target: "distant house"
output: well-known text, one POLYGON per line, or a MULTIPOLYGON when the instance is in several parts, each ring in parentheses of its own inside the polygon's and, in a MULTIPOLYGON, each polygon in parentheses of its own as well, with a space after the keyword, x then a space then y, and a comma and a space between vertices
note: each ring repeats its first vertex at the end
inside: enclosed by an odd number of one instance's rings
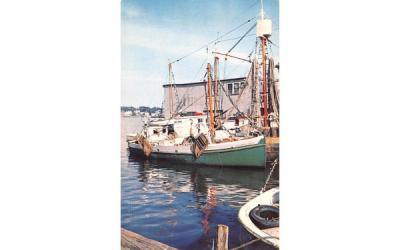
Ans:
MULTIPOLYGON (((206 97, 208 97, 207 91, 207 82, 203 81, 204 82, 197 82, 177 84, 173 85, 167 84, 163 85, 164 94, 163 105, 164 114, 166 118, 170 118, 172 113, 171 111, 177 111, 177 113, 192 114, 196 112, 201 112, 206 113, 208 109, 206 105, 206 97)), ((234 114, 238 111, 233 107, 232 102, 236 104, 238 109, 242 112, 247 114, 250 112, 251 104, 251 87, 244 88, 251 82, 246 82, 245 76, 240 78, 233 78, 220 80, 222 86, 218 91, 217 99, 220 107, 222 107, 219 112, 228 111, 227 114, 234 114), (229 96, 232 101, 229 100, 229 96)))

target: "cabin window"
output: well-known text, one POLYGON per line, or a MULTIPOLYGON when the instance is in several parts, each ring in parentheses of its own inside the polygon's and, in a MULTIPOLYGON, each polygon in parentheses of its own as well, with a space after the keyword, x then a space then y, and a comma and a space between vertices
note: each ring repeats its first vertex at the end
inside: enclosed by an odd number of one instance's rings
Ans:
POLYGON ((240 88, 243 89, 244 89, 245 85, 246 84, 242 81, 241 83, 240 81, 240 88))
POLYGON ((242 85, 241 84, 243 83, 244 85, 244 82, 241 83, 239 82, 233 82, 235 83, 230 83, 226 84, 228 85, 228 94, 231 95, 238 95, 239 93, 239 91, 242 85))
POLYGON ((236 95, 240 94, 239 93, 239 85, 240 83, 239 82, 235 82, 234 85, 234 90, 233 94, 236 95))
POLYGON ((228 86, 228 91, 229 95, 232 95, 233 93, 233 88, 232 83, 229 83, 228 86))

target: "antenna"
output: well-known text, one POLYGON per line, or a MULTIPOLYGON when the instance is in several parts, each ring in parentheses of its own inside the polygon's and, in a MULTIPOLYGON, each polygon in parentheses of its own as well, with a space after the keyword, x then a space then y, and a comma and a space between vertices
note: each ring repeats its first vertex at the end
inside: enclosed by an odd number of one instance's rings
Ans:
POLYGON ((260 0, 261 4, 260 17, 262 21, 264 18, 263 4, 263 0, 260 0))

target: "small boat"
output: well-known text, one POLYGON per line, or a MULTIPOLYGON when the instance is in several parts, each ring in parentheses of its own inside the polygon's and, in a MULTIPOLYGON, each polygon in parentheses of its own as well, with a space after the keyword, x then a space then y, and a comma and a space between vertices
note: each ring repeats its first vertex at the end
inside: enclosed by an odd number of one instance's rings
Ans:
POLYGON ((248 232, 257 238, 268 244, 273 246, 279 249, 279 188, 273 188, 256 197, 248 202, 240 208, 238 216, 239 220, 248 232))

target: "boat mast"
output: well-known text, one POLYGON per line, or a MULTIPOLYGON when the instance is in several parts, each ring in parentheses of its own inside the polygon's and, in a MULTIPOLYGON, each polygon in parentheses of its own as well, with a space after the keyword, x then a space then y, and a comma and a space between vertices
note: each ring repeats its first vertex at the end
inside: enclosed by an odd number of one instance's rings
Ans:
POLYGON ((264 128, 268 128, 268 106, 267 83, 267 72, 266 67, 267 53, 266 49, 267 45, 268 37, 270 37, 272 33, 272 22, 270 19, 264 18, 263 4, 263 0, 261 0, 261 3, 260 18, 257 22, 257 35, 260 39, 261 41, 262 55, 262 70, 263 92, 263 103, 264 113, 263 111, 264 125, 263 123, 264 128))
POLYGON ((171 119, 173 116, 173 104, 174 106, 173 102, 173 98, 172 81, 172 76, 171 78, 172 70, 172 63, 170 63, 168 64, 169 78, 169 103, 170 111, 169 109, 170 117, 171 119))
MULTIPOLYGON (((260 105, 260 99, 259 80, 259 67, 257 59, 257 55, 256 54, 252 64, 253 68, 253 86, 252 91, 253 89, 252 98, 252 115, 255 122, 255 126, 259 128, 261 125, 260 105)), ((256 44, 256 52, 258 46, 256 44)))
POLYGON ((208 84, 208 92, 209 102, 208 100, 209 108, 210 119, 209 124, 210 128, 209 129, 213 139, 214 129, 214 117, 213 108, 212 91, 212 87, 211 70, 211 65, 209 62, 207 66, 208 84))
POLYGON ((216 56, 214 59, 214 99, 215 97, 214 104, 214 112, 217 113, 219 108, 218 105, 218 79, 219 81, 218 74, 218 70, 219 58, 216 56))
POLYGON ((266 51, 266 40, 268 40, 264 37, 261 37, 262 53, 262 67, 263 95, 263 106, 264 110, 263 114, 264 122, 264 128, 267 128, 268 126, 268 109, 267 111, 268 104, 267 85, 266 66, 266 56, 267 58, 266 51))

